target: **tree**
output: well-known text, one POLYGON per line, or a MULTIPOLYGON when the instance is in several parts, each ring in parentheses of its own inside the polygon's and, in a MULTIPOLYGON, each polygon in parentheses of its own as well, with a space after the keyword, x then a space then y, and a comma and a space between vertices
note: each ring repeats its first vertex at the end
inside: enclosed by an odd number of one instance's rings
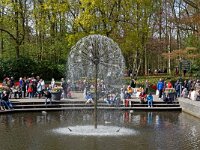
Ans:
POLYGON ((5 13, 4 15, 1 15, 1 24, 0 31, 5 33, 8 34, 13 41, 13 42, 15 49, 16 54, 16 58, 19 58, 20 56, 20 45, 21 47, 23 40, 24 42, 25 31, 24 24, 24 20, 25 20, 23 11, 24 9, 22 2, 23 1, 17 0, 14 0, 10 1, 3 1, 1 5, 2 7, 2 14, 5 13), (12 30, 13 29, 15 30, 12 30))

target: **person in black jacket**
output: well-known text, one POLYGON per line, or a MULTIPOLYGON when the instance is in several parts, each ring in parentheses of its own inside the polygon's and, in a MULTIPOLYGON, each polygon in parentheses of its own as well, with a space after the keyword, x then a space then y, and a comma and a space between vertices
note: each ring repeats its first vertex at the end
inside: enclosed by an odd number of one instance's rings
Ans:
POLYGON ((51 105, 52 101, 52 98, 51 93, 49 89, 48 88, 45 92, 44 90, 45 98, 45 103, 46 105, 49 100, 51 105))
POLYGON ((5 109, 13 109, 12 103, 9 101, 9 93, 7 91, 3 91, 2 98, 2 102, 5 107, 5 109))

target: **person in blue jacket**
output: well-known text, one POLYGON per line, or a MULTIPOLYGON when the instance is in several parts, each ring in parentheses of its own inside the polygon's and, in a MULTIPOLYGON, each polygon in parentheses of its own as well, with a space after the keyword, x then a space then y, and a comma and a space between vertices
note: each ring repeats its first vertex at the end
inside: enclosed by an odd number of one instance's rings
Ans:
POLYGON ((162 80, 163 79, 160 79, 157 84, 157 89, 159 92, 159 101, 161 99, 163 90, 164 88, 164 84, 162 80))
POLYGON ((153 107, 153 97, 151 93, 149 93, 147 97, 148 107, 153 107))

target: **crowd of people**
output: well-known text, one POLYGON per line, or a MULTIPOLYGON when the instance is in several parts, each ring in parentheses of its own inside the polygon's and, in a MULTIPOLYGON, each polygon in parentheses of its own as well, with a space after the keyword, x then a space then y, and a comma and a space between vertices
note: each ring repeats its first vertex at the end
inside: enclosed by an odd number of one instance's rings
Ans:
MULTIPOLYGON (((71 98, 71 91, 76 90, 83 91, 83 93, 86 103, 94 103, 95 91, 95 85, 84 80, 79 81, 73 85, 70 80, 66 81, 63 77, 59 83, 59 86, 52 77, 51 83, 47 85, 43 79, 38 76, 33 77, 23 77, 25 78, 20 77, 18 81, 16 82, 13 77, 5 77, 3 80, 1 88, 0 86, 1 109, 13 109, 12 104, 9 100, 11 98, 38 98, 45 97, 46 101, 45 102, 46 104, 49 100, 51 104, 51 94, 54 88, 58 86, 62 87, 62 97, 63 99, 67 98, 71 98)), ((148 80, 144 82, 142 87, 138 87, 135 79, 132 79, 128 86, 123 85, 120 91, 116 91, 112 88, 105 84, 103 80, 97 79, 97 88, 98 98, 103 98, 104 101, 109 104, 117 104, 122 100, 124 105, 127 106, 129 105, 129 101, 135 93, 139 93, 138 97, 141 103, 147 103, 149 107, 153 107, 154 98, 153 94, 150 90, 150 84, 148 80)), ((192 100, 200 100, 200 80, 184 80, 186 81, 177 80, 173 85, 171 81, 166 82, 165 80, 160 79, 156 86, 156 95, 158 95, 158 99, 168 102, 169 101, 173 101, 173 97, 170 96, 170 93, 165 92, 166 89, 174 89, 175 97, 181 97, 188 98, 192 100)))
POLYGON ((137 87, 137 83, 135 79, 132 79, 130 84, 127 86, 124 85, 121 89, 120 97, 123 102, 123 103, 126 107, 129 106, 130 99, 134 97, 138 97, 140 99, 140 103, 144 104, 145 103, 149 104, 148 105, 148 107, 153 107, 153 99, 154 99, 152 94, 149 90, 150 86, 150 84, 147 79, 142 87, 137 87), (136 94, 139 93, 138 95, 136 94))
MULTIPOLYGON (((154 93, 158 96, 158 100, 161 100, 168 103, 169 102, 173 102, 176 98, 181 97, 188 98, 192 100, 199 101, 200 101, 200 80, 184 80, 182 83, 181 79, 177 80, 174 84, 172 82, 168 81, 168 82, 162 79, 160 79, 155 87, 156 93, 154 93)), ((141 103, 147 103, 148 105, 148 107, 153 107, 153 103, 154 97, 152 96, 152 92, 150 92, 150 87, 152 87, 147 79, 143 84, 142 87, 137 87, 137 83, 135 79, 132 79, 130 84, 126 87, 127 86, 123 86, 121 89, 121 99, 124 100, 124 105, 126 106, 130 105, 128 103, 132 96, 134 95, 139 98, 141 103), (139 93, 139 95, 138 95, 134 93, 139 93)))
POLYGON ((175 91, 176 97, 181 97, 188 98, 192 100, 199 101, 200 99, 200 80, 196 79, 198 80, 184 80, 182 83, 181 79, 177 80, 174 84, 174 86, 170 81, 168 82, 163 81, 165 80, 160 79, 157 85, 158 92, 159 98, 160 100, 163 96, 163 90, 164 92, 166 88, 170 89, 174 89, 175 91))
MULTIPOLYGON (((109 89, 104 83, 102 79, 102 81, 98 80, 97 90, 99 95, 98 94, 99 98, 101 94, 104 94, 104 101, 109 104, 113 104, 119 101, 123 101, 123 105, 128 106, 131 98, 135 97, 135 96, 139 98, 140 102, 144 104, 148 104, 148 107, 153 107, 154 96, 153 95, 152 90, 149 89, 154 87, 150 84, 148 80, 145 81, 142 86, 138 87, 136 79, 132 79, 129 85, 125 85, 121 88, 120 92, 112 92, 112 89, 109 89), (135 93, 139 93, 138 95, 135 93)), ((181 97, 188 98, 192 100, 199 100, 200 96, 200 80, 189 80, 181 81, 181 79, 178 80, 174 83, 160 79, 157 83, 154 90, 156 91, 156 96, 157 94, 158 99, 168 103, 173 102, 177 97, 181 97)), ((84 98, 86 99, 86 103, 94 103, 94 85, 89 85, 87 86, 86 86, 83 93, 84 93, 84 98)))
POLYGON ((70 80, 66 81, 65 80, 63 77, 59 83, 59 84, 55 82, 54 78, 53 77, 50 84, 45 84, 45 81, 41 78, 38 76, 34 77, 34 76, 31 77, 20 77, 19 80, 14 80, 14 78, 12 77, 5 77, 0 88, 0 95, 1 103, 0 101, 1 110, 9 109, 13 109, 12 104, 10 101, 11 98, 17 99, 20 98, 30 98, 28 99, 37 98, 42 98, 42 97, 46 99, 45 102, 47 104, 48 100, 51 104, 51 93, 53 89, 59 86, 60 88, 61 86, 62 98, 71 98, 71 89, 70 80))

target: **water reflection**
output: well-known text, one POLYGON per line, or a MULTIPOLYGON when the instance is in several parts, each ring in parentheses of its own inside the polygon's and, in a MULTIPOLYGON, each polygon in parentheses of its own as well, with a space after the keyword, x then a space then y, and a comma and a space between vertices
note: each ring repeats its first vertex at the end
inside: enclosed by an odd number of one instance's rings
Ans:
POLYGON ((60 135, 50 134, 50 131, 54 129, 72 126, 80 126, 93 125, 93 111, 79 110, 75 111, 62 111, 42 113, 42 112, 12 114, 6 114, 0 115, 0 136, 5 138, 0 139, 1 150, 10 150, 14 147, 16 149, 25 150, 31 144, 32 150, 37 149, 33 146, 36 145, 38 149, 51 149, 55 150, 60 149, 68 144, 67 147, 70 149, 85 149, 81 147, 87 147, 87 150, 92 150, 91 145, 99 147, 95 149, 104 149, 109 148, 110 150, 119 149, 129 149, 134 146, 137 149, 199 149, 200 141, 200 128, 199 119, 195 118, 183 113, 174 111, 172 112, 150 112, 136 111, 132 112, 126 111, 112 111, 106 110, 104 111, 98 110, 98 121, 99 125, 108 126, 114 126, 132 129, 138 131, 137 135, 132 137, 128 136, 125 138, 110 137, 108 142, 108 138, 102 138, 98 137, 94 138, 69 137, 65 135, 60 135), (73 141, 75 140, 81 144, 74 146, 73 141), (18 145, 21 141, 25 145, 21 146, 18 145), (49 148, 53 142, 53 148, 49 148), (112 142, 112 146, 108 146, 112 142), (33 140, 34 137, 37 140, 33 140), (108 145, 102 144, 107 143, 108 145), (5 146, 9 144, 9 146, 5 146))

